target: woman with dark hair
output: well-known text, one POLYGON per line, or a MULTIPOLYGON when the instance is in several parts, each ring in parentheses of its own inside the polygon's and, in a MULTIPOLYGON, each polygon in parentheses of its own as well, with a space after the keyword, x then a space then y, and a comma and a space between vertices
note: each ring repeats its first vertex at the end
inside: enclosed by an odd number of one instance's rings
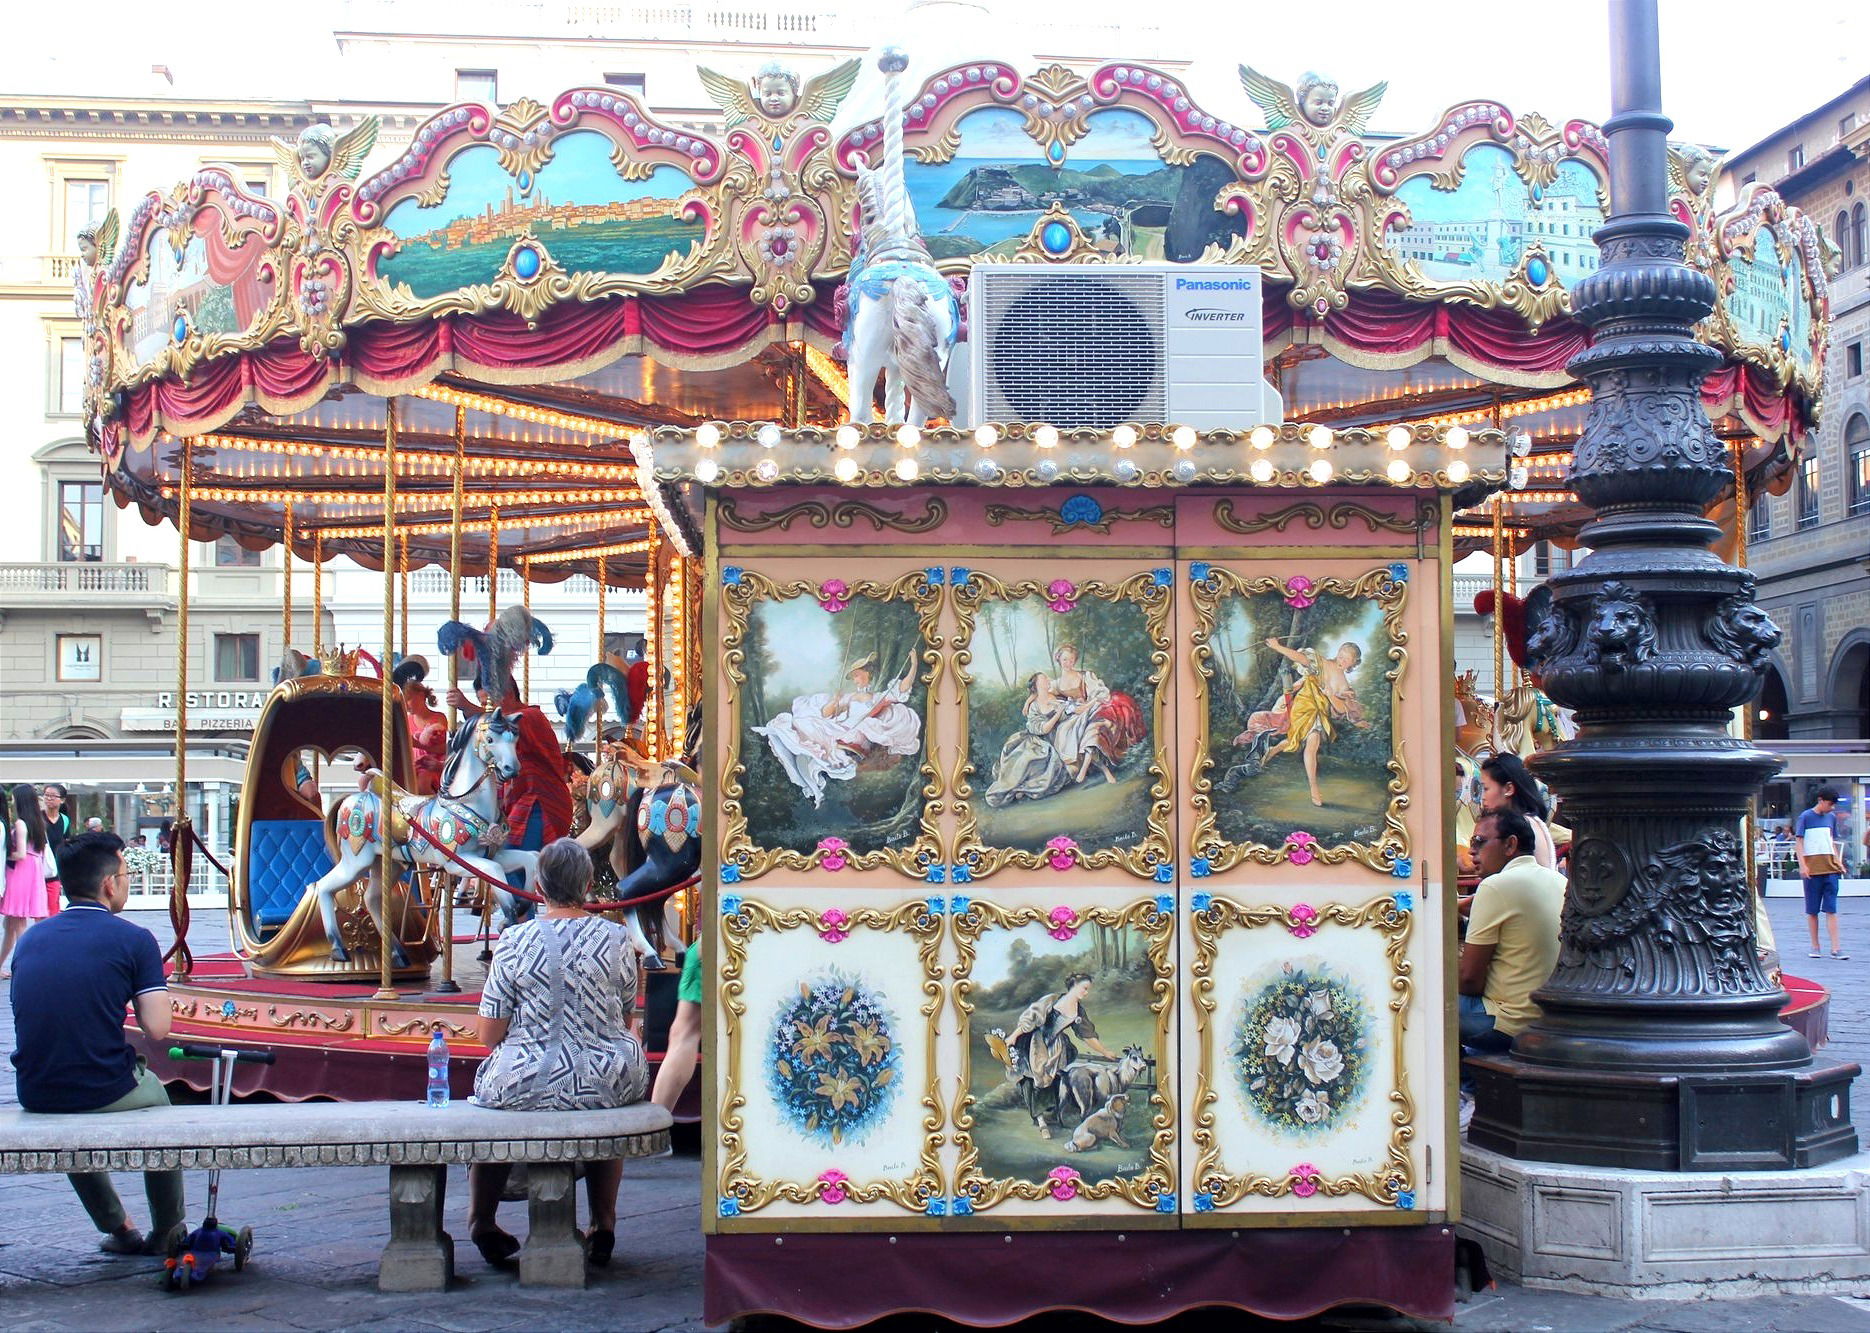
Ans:
POLYGON ((0 897, 0 917, 4 917, 4 933, 0 940, 0 980, 11 977, 4 964, 28 925, 47 916, 46 871, 47 832, 38 792, 30 785, 22 783, 12 789, 13 818, 7 831, 8 855, 4 892, 0 897))
POLYGON ((1524 816, 1534 831, 1533 855, 1538 865, 1547 869, 1557 869, 1557 857, 1553 838, 1548 825, 1549 809, 1540 788, 1519 756, 1509 753, 1497 753, 1481 763, 1482 809, 1487 812, 1511 810, 1524 816))
POLYGON ((1102 1043, 1084 1005, 1094 983, 1089 973, 1073 972, 1066 977, 1061 991, 1045 994, 1028 1005, 1005 1040, 1010 1072, 1023 1091, 1026 1108, 1041 1138, 1052 1139, 1055 1130, 1066 1128, 1061 1118, 1058 1083, 1063 1072, 1078 1058, 1078 1041, 1099 1057, 1112 1060, 1120 1057, 1102 1043))
MULTIPOLYGON (((648 1066, 632 1026, 638 973, 636 952, 624 927, 586 912, 584 905, 594 875, 589 853, 574 840, 561 837, 539 854, 539 883, 546 902, 539 916, 504 930, 487 976, 479 1009, 479 1037, 491 1050, 475 1075, 474 1102, 499 1110, 572 1110, 622 1107, 643 1100, 648 1066)), ((521 1243, 497 1226, 496 1213, 510 1168, 498 1163, 470 1167, 469 1235, 490 1265, 512 1268, 521 1243)), ((592 1229, 587 1243, 590 1263, 607 1265, 613 1248, 621 1161, 587 1162, 585 1180, 592 1229)))

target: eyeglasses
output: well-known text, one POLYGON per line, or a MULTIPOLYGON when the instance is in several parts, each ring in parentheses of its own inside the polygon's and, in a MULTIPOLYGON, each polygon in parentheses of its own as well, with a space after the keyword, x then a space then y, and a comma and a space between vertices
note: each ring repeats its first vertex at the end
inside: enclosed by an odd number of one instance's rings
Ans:
POLYGON ((1477 834, 1468 843, 1469 850, 1476 852, 1490 843, 1502 840, 1500 836, 1484 837, 1477 834))

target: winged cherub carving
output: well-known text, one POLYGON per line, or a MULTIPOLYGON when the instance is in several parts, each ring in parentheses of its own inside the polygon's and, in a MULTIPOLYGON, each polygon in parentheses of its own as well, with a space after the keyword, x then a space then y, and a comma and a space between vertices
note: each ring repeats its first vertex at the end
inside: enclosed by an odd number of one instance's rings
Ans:
POLYGON ((1712 202, 1713 188, 1721 160, 1701 145, 1690 143, 1670 144, 1668 156, 1668 175, 1672 192, 1687 195, 1693 202, 1697 210, 1706 209, 1712 202))
POLYGON ((78 263, 73 266, 74 306, 88 333, 95 330, 96 309, 101 287, 101 274, 114 255, 119 233, 119 219, 115 210, 111 208, 100 222, 82 227, 77 233, 78 263))
POLYGON ((752 119, 776 126, 799 116, 828 124, 853 86, 861 63, 854 57, 801 84, 798 73, 775 60, 762 66, 750 79, 742 80, 703 67, 697 71, 710 97, 723 110, 725 128, 731 129, 752 119))
POLYGON ((1342 134, 1362 134, 1387 90, 1387 82, 1381 82, 1347 98, 1341 97, 1338 83, 1311 71, 1301 78, 1296 90, 1243 64, 1239 68, 1243 88, 1264 114, 1268 131, 1295 127, 1303 137, 1316 143, 1331 140, 1342 134))
POLYGON ((361 172, 364 159, 374 146, 381 125, 377 117, 369 116, 340 136, 329 123, 314 124, 301 131, 294 145, 276 138, 271 143, 287 177, 301 184, 309 191, 323 181, 354 181, 361 172))

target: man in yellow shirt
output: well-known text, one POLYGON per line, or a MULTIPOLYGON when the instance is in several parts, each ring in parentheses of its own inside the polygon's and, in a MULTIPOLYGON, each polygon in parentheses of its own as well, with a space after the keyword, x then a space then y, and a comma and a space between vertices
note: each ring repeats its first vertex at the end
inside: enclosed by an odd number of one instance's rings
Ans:
POLYGON ((1559 957, 1559 927, 1567 880, 1559 872, 1539 866, 1534 855, 1535 835, 1526 818, 1515 810, 1485 812, 1478 822, 1470 847, 1483 877, 1473 899, 1459 964, 1459 1030, 1463 1046, 1488 1053, 1510 1049, 1514 1038, 1541 1015, 1531 996, 1552 974, 1559 957))

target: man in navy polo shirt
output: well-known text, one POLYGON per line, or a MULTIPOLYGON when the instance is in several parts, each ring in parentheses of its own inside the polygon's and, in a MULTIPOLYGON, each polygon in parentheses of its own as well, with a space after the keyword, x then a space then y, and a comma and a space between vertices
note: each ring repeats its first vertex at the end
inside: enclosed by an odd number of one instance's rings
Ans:
MULTIPOLYGON (((118 918, 129 897, 122 839, 106 832, 67 839, 59 856, 68 909, 28 929, 15 954, 11 994, 16 1033, 15 1066, 19 1101, 25 1111, 42 1113, 113 1112, 170 1104, 165 1089, 132 1052, 123 1031, 126 1008, 133 1006, 141 1029, 157 1042, 169 1036, 171 1013, 159 948, 149 931, 118 918)), ((106 1235, 100 1247, 111 1254, 167 1253, 170 1241, 183 1230, 183 1179, 181 1171, 145 1172, 146 1192, 154 1223, 147 1241, 129 1220, 107 1172, 68 1175, 92 1221, 106 1235)))

